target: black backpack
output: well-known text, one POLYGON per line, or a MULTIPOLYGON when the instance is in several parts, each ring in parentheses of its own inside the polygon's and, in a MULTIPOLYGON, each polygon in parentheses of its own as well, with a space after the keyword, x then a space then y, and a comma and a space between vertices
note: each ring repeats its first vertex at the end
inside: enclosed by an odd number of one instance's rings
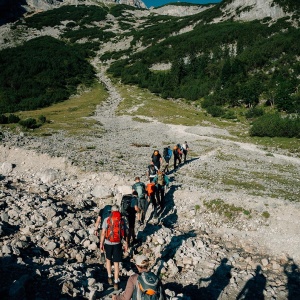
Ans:
POLYGON ((132 294, 132 299, 135 300, 163 300, 165 299, 161 284, 157 276, 152 272, 143 272, 142 274, 138 276, 133 295, 132 294))
POLYGON ((168 149, 166 146, 163 150, 163 157, 168 157, 168 149))
POLYGON ((132 194, 125 194, 127 195, 123 195, 121 202, 121 213, 122 215, 127 217, 130 213, 131 208, 132 196, 133 198, 132 194))

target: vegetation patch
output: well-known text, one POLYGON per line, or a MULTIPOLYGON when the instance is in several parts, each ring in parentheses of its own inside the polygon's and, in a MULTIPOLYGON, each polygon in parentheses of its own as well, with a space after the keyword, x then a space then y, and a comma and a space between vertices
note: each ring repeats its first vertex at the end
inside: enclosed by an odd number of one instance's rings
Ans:
POLYGON ((102 124, 99 124, 94 120, 87 117, 92 116, 97 105, 98 105, 107 98, 107 93, 101 84, 96 84, 90 89, 83 92, 78 96, 74 96, 63 102, 55 104, 49 107, 33 111, 19 112, 18 115, 21 119, 30 118, 38 119, 42 114, 48 121, 42 126, 34 130, 34 133, 40 135, 48 135, 55 132, 64 131, 69 134, 83 134, 87 135, 92 134, 94 135, 103 132, 102 124))
POLYGON ((250 218, 251 216, 251 211, 249 210, 245 210, 244 208, 235 206, 235 205, 225 203, 223 200, 219 199, 214 199, 216 200, 204 201, 204 206, 210 211, 214 213, 218 213, 220 215, 224 216, 230 220, 232 220, 236 219, 239 215, 244 215, 250 218))

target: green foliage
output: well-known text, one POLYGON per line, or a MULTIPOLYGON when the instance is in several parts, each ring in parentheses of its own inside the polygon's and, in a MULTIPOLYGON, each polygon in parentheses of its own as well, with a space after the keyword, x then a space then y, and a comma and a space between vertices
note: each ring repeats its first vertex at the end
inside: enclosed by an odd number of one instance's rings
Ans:
POLYGON ((81 39, 95 40, 96 39, 103 42, 107 41, 112 38, 116 36, 116 34, 112 32, 103 31, 103 30, 97 27, 93 27, 91 28, 82 28, 77 30, 65 32, 62 36, 63 38, 67 38, 71 43, 73 43, 81 39))
POLYGON ((211 106, 207 107, 207 111, 211 116, 216 117, 221 117, 225 114, 225 110, 222 107, 214 105, 215 106, 211 106))
POLYGON ((0 124, 7 124, 18 123, 20 120, 21 119, 17 116, 13 114, 10 114, 7 116, 3 114, 1 114, 0 117, 0 124))
POLYGON ((241 213, 248 217, 251 217, 251 211, 245 209, 234 205, 225 203, 224 200, 219 199, 215 199, 215 200, 208 201, 204 201, 204 206, 206 206, 206 208, 212 212, 214 212, 224 216, 231 220, 232 220, 238 217, 241 213))
POLYGON ((109 13, 113 15, 114 17, 118 17, 122 16, 123 12, 126 10, 127 10, 131 11, 136 9, 135 7, 123 4, 118 4, 120 5, 115 5, 111 7, 109 13))
POLYGON ((249 108, 245 114, 245 117, 248 119, 250 119, 258 117, 263 115, 264 113, 264 109, 260 107, 251 107, 250 110, 249 108))
POLYGON ((46 26, 53 27, 60 25, 64 21, 72 21, 68 27, 73 27, 75 23, 81 25, 89 24, 93 22, 98 22, 104 20, 108 12, 108 8, 97 6, 78 5, 80 6, 63 6, 59 8, 50 10, 36 14, 29 18, 25 18, 26 25, 37 29, 41 29, 46 26))
POLYGON ((38 118, 39 122, 43 124, 46 122, 46 117, 44 115, 40 115, 38 118))
POLYGON ((9 124, 13 123, 17 123, 21 120, 20 119, 17 115, 13 114, 9 114, 8 117, 8 122, 9 124))
POLYGON ((13 48, 5 49, 0 52, 0 63, 1 67, 0 80, 0 113, 13 112, 20 110, 28 110, 48 106, 53 103, 59 102, 68 98, 71 94, 76 93, 77 86, 80 84, 90 85, 94 79, 94 72, 92 67, 85 59, 83 55, 88 54, 81 51, 77 48, 66 44, 51 37, 45 36, 28 41, 24 45, 13 48))
POLYGON ((265 210, 262 214, 263 217, 266 218, 266 219, 270 217, 270 213, 266 211, 265 210))
MULTIPOLYGON (((129 57, 112 65, 108 72, 121 78, 123 82, 136 84, 153 92, 165 98, 184 98, 190 100, 197 100, 204 97, 211 105, 224 106, 243 106, 252 107, 258 104, 263 95, 267 95, 271 103, 275 103, 276 109, 296 114, 300 109, 298 89, 300 82, 300 64, 297 58, 300 51, 300 44, 295 41, 300 40, 300 29, 293 28, 284 18, 271 25, 256 21, 239 23, 230 21, 214 24, 205 24, 201 22, 191 31, 181 35, 171 36, 176 31, 202 19, 205 12, 216 15, 217 5, 200 14, 183 18, 165 17, 140 31, 134 32, 134 42, 138 41, 145 45, 149 45, 146 50, 133 54, 127 53, 129 57), (158 63, 172 63, 171 69, 163 72, 149 72, 152 65, 158 63), (156 41, 162 41, 156 45, 156 41)), ((151 16, 151 21, 155 20, 156 16, 151 16)))
POLYGON ((0 124, 8 124, 8 117, 6 115, 2 114, 0 116, 0 124))
POLYGON ((300 138, 300 117, 297 116, 295 117, 292 116, 282 117, 277 113, 275 114, 265 114, 258 118, 254 121, 250 130, 250 136, 257 136, 264 137, 262 136, 273 137, 287 137, 291 138, 293 137, 300 138))
POLYGON ((37 123, 36 119, 32 118, 26 118, 28 119, 21 120, 20 119, 19 124, 23 127, 27 129, 34 129, 39 127, 38 123, 37 123))

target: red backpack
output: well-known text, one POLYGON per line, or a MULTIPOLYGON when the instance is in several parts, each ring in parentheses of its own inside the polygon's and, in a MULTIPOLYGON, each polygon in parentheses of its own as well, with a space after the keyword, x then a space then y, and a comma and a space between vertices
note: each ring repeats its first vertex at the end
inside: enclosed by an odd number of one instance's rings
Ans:
POLYGON ((113 211, 109 217, 108 216, 107 222, 106 239, 110 241, 111 242, 119 243, 125 235, 125 229, 124 220, 123 220, 120 212, 118 211, 113 211))

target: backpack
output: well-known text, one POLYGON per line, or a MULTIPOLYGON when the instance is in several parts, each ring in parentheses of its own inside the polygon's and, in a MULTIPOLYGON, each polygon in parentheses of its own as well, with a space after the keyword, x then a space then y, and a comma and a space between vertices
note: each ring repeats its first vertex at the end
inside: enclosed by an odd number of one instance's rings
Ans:
POLYGON ((165 147, 163 150, 163 157, 168 157, 169 156, 168 153, 168 147, 165 147))
POLYGON ((111 211, 112 205, 106 205, 103 209, 101 213, 101 222, 105 221, 103 220, 109 217, 111 213, 111 211))
POLYGON ((164 186, 166 184, 164 174, 160 173, 157 175, 157 183, 162 186, 164 186))
POLYGON ((145 197, 145 190, 142 184, 141 183, 137 183, 135 186, 135 190, 136 190, 138 194, 138 198, 140 199, 144 199, 145 197))
POLYGON ((148 196, 152 196, 155 192, 155 183, 151 182, 152 183, 148 183, 146 189, 147 190, 147 194, 148 196))
POLYGON ((125 235, 125 224, 120 212, 118 211, 113 211, 109 217, 108 216, 107 222, 106 239, 110 241, 111 242, 119 243, 125 235))
POLYGON ((132 197, 134 197, 130 194, 125 194, 127 195, 123 195, 121 202, 121 209, 120 207, 121 213, 122 215, 127 217, 130 213, 131 207, 132 197))
POLYGON ((153 165, 154 167, 153 169, 150 165, 149 168, 149 175, 156 175, 157 171, 157 167, 153 165))
POLYGON ((132 299, 135 300, 163 300, 164 298, 162 291, 162 288, 159 281, 158 277, 152 272, 143 272, 142 274, 138 276, 133 295, 132 294, 132 299))

